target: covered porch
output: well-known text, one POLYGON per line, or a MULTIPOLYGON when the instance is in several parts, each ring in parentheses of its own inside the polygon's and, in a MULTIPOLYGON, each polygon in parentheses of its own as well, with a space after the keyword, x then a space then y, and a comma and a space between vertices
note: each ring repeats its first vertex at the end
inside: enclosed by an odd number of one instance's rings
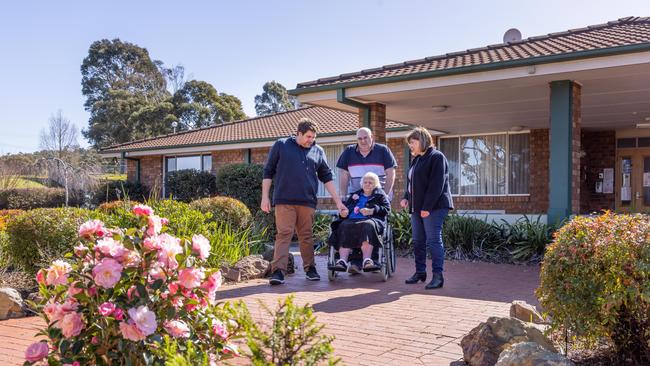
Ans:
POLYGON ((573 214, 586 213, 607 209, 628 212, 650 212, 650 127, 650 100, 650 24, 646 18, 633 18, 561 33, 377 68, 301 84, 292 91, 303 103, 358 112, 360 125, 371 127, 381 142, 386 118, 443 132, 438 138, 438 147, 450 161, 452 188, 456 205, 461 210, 510 214, 545 214, 549 223, 556 222, 573 214), (611 35, 612 45, 602 41, 611 35))

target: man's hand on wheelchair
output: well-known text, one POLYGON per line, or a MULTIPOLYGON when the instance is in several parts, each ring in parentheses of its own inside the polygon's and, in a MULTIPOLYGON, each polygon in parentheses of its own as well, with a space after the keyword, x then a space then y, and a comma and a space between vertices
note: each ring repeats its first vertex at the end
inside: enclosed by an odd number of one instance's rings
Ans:
POLYGON ((349 212, 350 211, 346 208, 344 208, 339 210, 339 213, 342 218, 346 218, 348 216, 349 212))

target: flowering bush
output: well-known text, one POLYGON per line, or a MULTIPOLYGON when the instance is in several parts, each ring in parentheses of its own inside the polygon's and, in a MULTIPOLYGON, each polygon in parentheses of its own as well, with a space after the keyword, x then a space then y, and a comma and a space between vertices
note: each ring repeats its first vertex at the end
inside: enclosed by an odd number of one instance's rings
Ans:
POLYGON ((196 351, 214 361, 237 353, 237 348, 228 342, 242 331, 242 325, 228 316, 227 307, 216 307, 216 292, 221 283, 221 273, 217 270, 204 267, 210 253, 210 242, 200 234, 189 238, 178 238, 166 233, 167 219, 157 216, 149 206, 135 205, 132 211, 139 220, 137 227, 125 229, 106 228, 101 220, 89 220, 80 226, 78 232, 80 240, 66 259, 54 261, 49 268, 38 271, 37 278, 43 300, 37 306, 48 327, 39 333, 47 337, 47 342, 37 342, 28 348, 25 355, 27 365, 43 362, 53 365, 84 365, 91 364, 145 365, 162 363, 160 348, 163 337, 168 336, 175 340, 182 351, 190 342, 196 351))
POLYGON ((537 291, 541 305, 551 317, 553 329, 568 329, 577 339, 589 346, 603 339, 608 339, 613 345, 618 357, 633 359, 633 364, 648 364, 650 360, 650 244, 650 217, 645 215, 616 215, 609 212, 597 217, 576 217, 557 232, 554 242, 548 247, 541 270, 541 284, 537 291))

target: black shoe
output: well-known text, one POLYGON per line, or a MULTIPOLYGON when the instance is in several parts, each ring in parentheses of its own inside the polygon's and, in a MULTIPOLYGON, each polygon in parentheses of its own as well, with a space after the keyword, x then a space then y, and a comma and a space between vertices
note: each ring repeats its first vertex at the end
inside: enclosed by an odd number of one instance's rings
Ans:
POLYGON ((307 268, 306 275, 306 279, 310 280, 311 281, 318 281, 320 280, 320 276, 317 272, 315 266, 312 265, 307 268))
POLYGON ((432 279, 425 287, 425 289, 433 289, 442 288, 444 283, 444 279, 442 273, 436 272, 437 273, 433 273, 432 279))
POLYGON ((284 284, 284 275, 280 269, 276 269, 273 273, 269 281, 270 285, 277 285, 284 284))
POLYGON ((333 270, 337 271, 346 272, 348 267, 348 265, 346 261, 342 259, 339 259, 332 268, 333 270))
POLYGON ((405 283, 408 284, 415 284, 419 282, 420 281, 425 282, 426 280, 427 275, 426 272, 416 272, 409 278, 405 280, 405 283))

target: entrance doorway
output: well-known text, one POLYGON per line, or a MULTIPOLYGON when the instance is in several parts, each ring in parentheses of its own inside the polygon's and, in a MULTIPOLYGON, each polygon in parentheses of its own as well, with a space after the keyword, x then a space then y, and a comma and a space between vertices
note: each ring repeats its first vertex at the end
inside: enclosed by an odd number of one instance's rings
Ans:
POLYGON ((621 148, 617 149, 616 179, 616 207, 617 211, 627 213, 650 213, 650 147, 642 148, 621 148))

